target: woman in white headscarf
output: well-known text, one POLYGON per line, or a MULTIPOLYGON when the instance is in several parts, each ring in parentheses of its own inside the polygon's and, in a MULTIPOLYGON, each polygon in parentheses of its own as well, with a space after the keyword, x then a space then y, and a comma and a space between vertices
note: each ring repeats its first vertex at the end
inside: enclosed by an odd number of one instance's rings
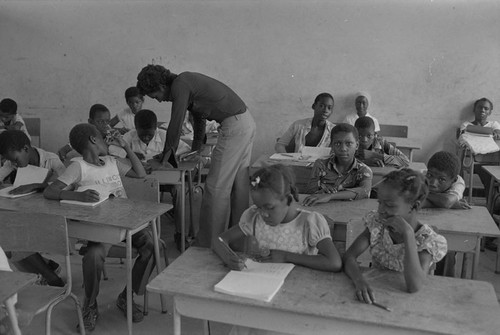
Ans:
POLYGON ((366 116, 372 118, 375 125, 375 132, 379 132, 380 128, 378 120, 369 113, 369 109, 371 102, 371 97, 369 93, 361 91, 355 95, 355 102, 356 114, 352 113, 347 115, 344 122, 349 124, 354 125, 355 121, 360 117, 366 116))

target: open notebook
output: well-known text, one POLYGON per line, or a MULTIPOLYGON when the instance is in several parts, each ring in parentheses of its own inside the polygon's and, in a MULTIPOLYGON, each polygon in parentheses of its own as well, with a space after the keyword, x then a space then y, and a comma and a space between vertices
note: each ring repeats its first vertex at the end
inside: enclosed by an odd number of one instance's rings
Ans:
POLYGON ((326 158, 330 156, 331 151, 331 147, 315 147, 303 146, 300 153, 276 153, 269 157, 271 160, 286 161, 307 162, 312 163, 321 158, 326 158))
POLYGON ((241 271, 230 271, 220 282, 215 285, 214 290, 223 293, 253 299, 269 302, 279 290, 283 284, 285 279, 293 268, 295 264, 287 263, 259 263, 248 259, 245 263, 247 267, 241 271))
POLYGON ((100 197, 100 200, 96 202, 85 202, 73 200, 61 200, 60 203, 63 204, 68 204, 86 206, 94 207, 107 200, 112 193, 110 193, 108 189, 105 187, 101 185, 90 185, 86 186, 80 187, 75 191, 78 192, 82 192, 87 190, 90 189, 94 190, 98 192, 100 197))
POLYGON ((32 191, 28 193, 20 194, 9 194, 10 191, 18 187, 23 185, 43 183, 46 179, 49 173, 48 169, 31 165, 27 165, 26 167, 20 168, 17 169, 16 178, 13 185, 0 190, 0 197, 15 198, 20 197, 35 193, 37 191, 32 191))

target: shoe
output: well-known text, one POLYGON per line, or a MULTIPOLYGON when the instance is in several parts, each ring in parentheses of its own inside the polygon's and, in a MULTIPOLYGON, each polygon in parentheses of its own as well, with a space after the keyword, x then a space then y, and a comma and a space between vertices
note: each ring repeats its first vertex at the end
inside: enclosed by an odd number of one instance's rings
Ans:
MULTIPOLYGON (((132 299, 132 321, 135 323, 141 322, 144 318, 144 316, 143 312, 139 306, 140 305, 136 304, 132 299)), ((126 319, 127 315, 127 306, 126 293, 122 291, 118 297, 116 302, 116 306, 122 311, 126 319)))
MULTIPOLYGON (((95 302, 94 305, 90 306, 83 307, 82 311, 83 317, 83 321, 84 327, 86 332, 90 332, 94 330, 96 325, 97 320, 99 316, 97 302, 95 302)), ((77 327, 78 331, 80 326, 78 323, 77 327)))

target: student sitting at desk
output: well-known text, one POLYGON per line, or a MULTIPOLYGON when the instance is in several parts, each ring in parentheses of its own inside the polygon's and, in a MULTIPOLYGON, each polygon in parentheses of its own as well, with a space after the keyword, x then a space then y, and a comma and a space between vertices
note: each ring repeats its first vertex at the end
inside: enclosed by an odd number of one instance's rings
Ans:
POLYGON ((9 98, 7 98, 0 101, 0 131, 5 130, 20 130, 24 132, 31 141, 31 138, 28 132, 24 121, 20 114, 19 115, 17 111, 18 107, 16 102, 9 98))
POLYGON ((388 173, 378 187, 378 211, 369 213, 363 218, 366 228, 356 239, 346 252, 344 257, 345 271, 355 285, 357 298, 362 302, 370 304, 376 302, 375 295, 369 284, 364 278, 356 259, 369 247, 372 258, 373 267, 383 268, 403 273, 407 291, 412 293, 417 291, 423 287, 430 266, 443 258, 447 251, 447 243, 445 238, 437 233, 428 225, 420 223, 417 218, 417 214, 428 193, 428 184, 422 173, 406 168, 388 173))
POLYGON ((319 159, 314 163, 310 179, 308 184, 306 193, 312 194, 304 199, 304 206, 311 206, 317 203, 324 203, 333 200, 354 200, 368 198, 371 190, 373 174, 370 168, 354 157, 359 145, 358 132, 354 126, 347 124, 338 124, 332 129, 331 136, 332 155, 326 159, 319 159))
MULTIPOLYGON (((72 147, 80 153, 83 157, 76 157, 61 176, 45 190, 44 195, 47 199, 60 200, 66 199, 87 202, 96 202, 100 199, 98 191, 89 189, 82 192, 75 191, 77 187, 96 185, 106 188, 109 193, 119 197, 127 197, 120 176, 124 175, 134 178, 145 178, 146 173, 142 164, 130 147, 122 138, 117 137, 114 143, 123 147, 133 167, 127 166, 108 154, 107 145, 98 129, 90 124, 78 124, 70 131, 70 142, 72 147)), ((85 299, 83 309, 84 322, 86 331, 92 331, 95 327, 99 315, 96 298, 99 292, 99 287, 104 261, 110 246, 106 244, 89 241, 82 265, 85 291, 85 299)), ((134 234, 132 238, 132 246, 138 249, 139 255, 132 270, 132 279, 133 291, 140 295, 144 293, 145 286, 153 268, 149 263, 153 261, 153 248, 154 244, 152 234, 145 229, 134 234)), ((126 316, 126 287, 117 298, 116 305, 126 316)), ((143 314, 138 305, 132 302, 133 323, 143 321, 143 314)))
MULTIPOLYGON (((45 168, 49 170, 49 174, 43 183, 30 184, 22 185, 10 191, 11 194, 22 194, 29 193, 33 191, 42 191, 47 187, 48 183, 54 181, 65 171, 65 167, 56 154, 31 146, 30 140, 24 132, 20 130, 8 130, 0 133, 0 154, 7 159, 6 163, 0 168, 0 184, 8 176, 15 173, 18 168, 23 168, 29 165, 45 168)), ((48 285, 61 287, 65 285, 63 281, 55 271, 60 266, 55 262, 44 258, 38 253, 14 252, 12 255, 11 261, 20 271, 40 274, 48 285)))
MULTIPOLYGON (((241 271, 244 267, 245 259, 228 250, 228 245, 236 241, 245 240, 245 254, 252 256, 263 262, 284 263, 290 263, 324 271, 337 272, 341 270, 342 265, 340 256, 332 241, 329 227, 326 220, 321 214, 297 208, 298 193, 294 180, 295 178, 290 168, 279 164, 260 169, 250 178, 251 194, 254 205, 249 208, 242 214, 239 224, 220 235, 219 239, 212 244, 215 252, 229 268, 241 271)), ((266 331, 235 326, 230 334, 267 334, 266 331)))
POLYGON ((354 125, 356 120, 360 117, 366 116, 372 118, 375 126, 375 132, 379 132, 380 128, 378 120, 369 113, 369 109, 371 102, 371 97, 369 93, 365 92, 360 92, 355 95, 356 96, 355 101, 355 105, 356 113, 352 113, 347 115, 344 122, 349 124, 354 125))
POLYGON ((460 132, 463 133, 469 125, 473 125, 480 126, 493 129, 494 140, 500 139, 500 123, 496 121, 488 121, 488 117, 490 116, 493 110, 493 104, 488 98, 482 97, 484 98, 479 99, 474 102, 473 112, 475 117, 473 121, 466 121, 461 124, 460 128, 460 132))
POLYGON ((278 153, 287 153, 287 146, 292 145, 294 148, 293 152, 300 152, 300 150, 303 146, 322 147, 326 147, 330 146, 331 135, 331 131, 334 126, 328 119, 332 114, 334 106, 334 100, 332 95, 328 93, 321 93, 316 97, 312 106, 313 112, 314 110, 313 118, 302 119, 294 122, 288 129, 278 140, 275 146, 275 151, 278 153))
POLYGON ((128 107, 113 117, 110 121, 109 125, 114 128, 119 122, 123 127, 118 129, 122 135, 133 129, 135 129, 134 120, 135 115, 141 110, 144 102, 144 97, 139 91, 137 87, 129 87, 125 92, 125 97, 128 107))
POLYGON ((356 158, 357 158, 369 166, 377 166, 381 167, 386 166, 392 166, 397 168, 406 167, 409 165, 409 158, 394 146, 375 133, 375 125, 372 118, 365 116, 358 118, 355 122, 355 126, 359 134, 359 147, 356 153, 356 158))

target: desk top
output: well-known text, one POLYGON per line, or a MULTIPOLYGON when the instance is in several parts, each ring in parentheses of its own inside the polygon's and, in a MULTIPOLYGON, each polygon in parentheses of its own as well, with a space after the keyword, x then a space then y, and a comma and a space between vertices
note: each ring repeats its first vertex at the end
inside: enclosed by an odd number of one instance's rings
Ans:
POLYGON ((500 310, 492 284, 485 282, 434 276, 429 276, 423 290, 412 294, 406 293, 402 274, 391 271, 369 270, 364 276, 373 288, 379 302, 390 307, 394 311, 388 312, 376 307, 358 302, 355 298, 354 286, 345 274, 318 271, 296 266, 288 276, 283 286, 270 303, 223 294, 214 291, 213 286, 224 277, 228 270, 214 253, 209 249, 191 247, 147 285, 149 291, 190 297, 197 299, 224 302, 235 308, 239 305, 262 307, 263 313, 276 311, 349 322, 369 324, 378 327, 400 328, 448 334, 495 334, 500 327, 500 310))
POLYGON ((0 270, 0 302, 4 301, 16 293, 23 288, 36 281, 37 277, 37 274, 18 272, 4 271, 0 270))
POLYGON ((482 168, 488 172, 491 176, 497 180, 500 180, 500 166, 496 165, 497 166, 482 166, 482 168))
POLYGON ((12 199, 0 197, 0 210, 22 211, 29 213, 43 213, 59 215, 63 216, 69 219, 78 220, 118 227, 124 229, 133 229, 158 217, 169 210, 173 206, 168 204, 119 198, 111 198, 94 207, 65 204, 61 204, 59 201, 45 199, 41 193, 38 193, 30 195, 12 199))
POLYGON ((407 148, 416 149, 421 149, 421 145, 422 141, 418 139, 410 138, 389 137, 383 136, 384 139, 390 142, 391 142, 395 143, 397 147, 407 148))
MULTIPOLYGON (((382 176, 383 176, 392 171, 396 170, 396 168, 394 167, 389 166, 385 166, 383 167, 370 167, 373 173, 373 175, 382 176)), ((415 170, 422 173, 427 170, 427 167, 425 163, 421 162, 410 162, 408 168, 415 170)))
MULTIPOLYGON (((435 227, 442 233, 452 233, 482 236, 500 236, 500 231, 491 216, 486 207, 480 206, 473 206, 469 210, 430 208, 421 209, 418 214, 418 220, 422 223, 428 224, 435 227)), ((368 212, 372 210, 377 210, 378 206, 377 199, 362 199, 364 200, 346 201, 334 201, 309 207, 302 207, 306 209, 316 211, 330 218, 335 222, 346 223, 353 219, 358 219, 364 216, 368 212)), ((307 195, 301 195, 298 199, 302 201, 307 195)))

